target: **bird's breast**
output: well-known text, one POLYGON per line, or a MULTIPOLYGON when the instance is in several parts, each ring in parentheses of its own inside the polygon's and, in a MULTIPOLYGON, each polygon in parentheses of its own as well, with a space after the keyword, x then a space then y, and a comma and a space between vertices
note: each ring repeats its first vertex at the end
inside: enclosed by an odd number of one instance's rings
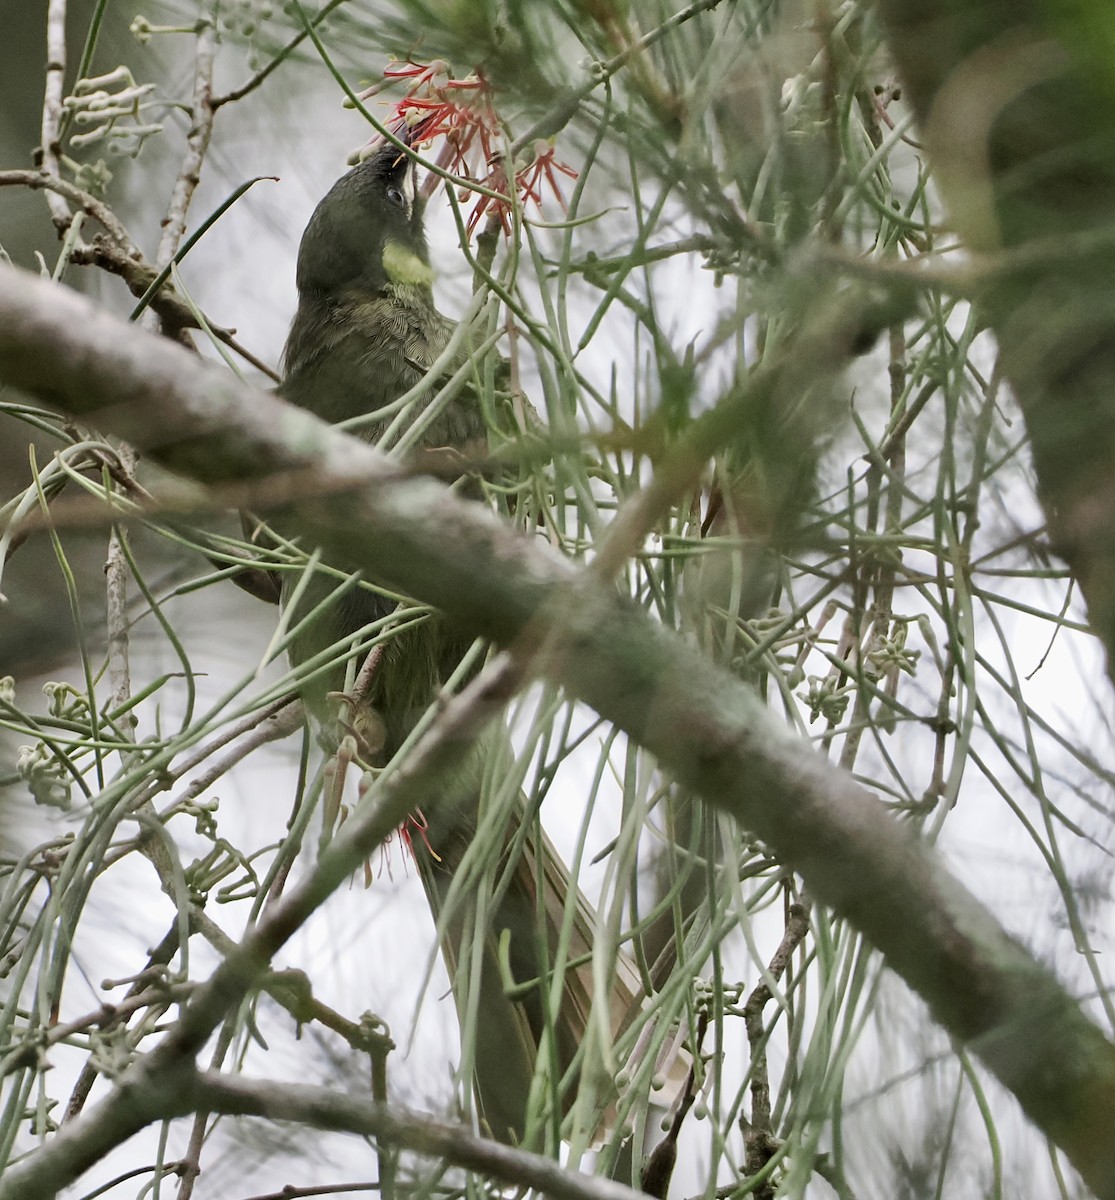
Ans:
MULTIPOLYGON (((286 377, 280 390, 288 399, 334 423, 373 413, 396 399, 417 384, 445 348, 454 326, 436 310, 428 290, 410 285, 390 285, 373 295, 359 289, 331 297, 303 297, 286 347, 286 377)), ((377 430, 369 425, 363 435, 373 439, 377 430)))

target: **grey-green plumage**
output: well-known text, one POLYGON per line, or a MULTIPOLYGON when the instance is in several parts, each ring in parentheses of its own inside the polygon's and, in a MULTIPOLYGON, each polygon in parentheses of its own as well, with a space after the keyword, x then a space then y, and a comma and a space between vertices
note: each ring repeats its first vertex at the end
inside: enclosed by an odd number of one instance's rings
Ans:
MULTIPOLYGON (((297 266, 298 307, 284 351, 283 395, 334 422, 376 411, 418 382, 445 347, 455 326, 435 309, 430 283, 405 279, 397 267, 393 278, 383 260, 395 246, 414 257, 413 275, 429 264, 421 203, 414 199, 413 166, 405 155, 389 144, 340 179, 318 205, 302 237, 297 266)), ((478 419, 459 404, 451 407, 442 436, 473 435, 482 427, 478 419)))
MULTIPOLYGON (((284 378, 279 391, 288 399, 334 423, 374 413, 417 385, 447 346, 456 325, 437 311, 428 279, 428 256, 421 203, 414 198, 413 166, 407 156, 389 144, 340 179, 318 205, 303 235, 297 262, 298 307, 284 351, 284 378)), ((381 758, 389 758, 467 647, 467 641, 447 631, 441 622, 392 638, 366 700, 387 732, 381 758)), ((395 605, 360 587, 349 592, 311 621, 292 643, 291 656, 296 666, 366 625, 387 615, 395 605)), ((442 411, 421 436, 422 447, 461 446, 484 435, 484 423, 472 391, 465 391, 442 411)), ((304 697, 320 723, 330 721, 329 693, 341 691, 345 673, 341 666, 304 688, 304 697)), ((317 608, 336 588, 336 579, 322 574, 306 585, 293 621, 317 608)), ((369 422, 357 432, 373 440, 381 427, 369 422)), ((284 581, 284 599, 288 598, 296 582, 288 575, 284 581)))
MULTIPOLYGON (((280 391, 288 399, 333 422, 375 413, 418 383, 445 348, 456 327, 435 309, 429 281, 420 279, 429 261, 420 205, 414 200, 413 169, 407 157, 388 145, 340 179, 318 205, 302 238, 297 269, 299 303, 284 353, 284 378, 280 391)), ((392 637, 351 722, 359 731, 381 734, 383 744, 364 749, 374 764, 388 762, 463 655, 470 641, 436 619, 392 637)), ((507 1141, 521 1137, 525 1101, 537 1048, 522 1006, 504 997, 492 946, 492 958, 481 977, 481 1020, 476 1047, 476 1092, 493 1133, 507 1141)), ((417 848, 418 866, 433 912, 440 912, 475 825, 482 760, 479 753, 436 805, 429 837, 437 858, 417 848)), ((311 618, 294 638, 289 654, 295 667, 393 610, 395 604, 365 589, 350 589, 311 618)), ((423 433, 421 447, 459 447, 484 435, 484 425, 474 393, 466 388, 423 433)), ((341 666, 303 687, 303 697, 327 743, 333 743, 337 703, 328 697, 343 687, 344 671, 341 666)), ((517 892, 508 896, 494 922, 497 928, 515 927, 515 943, 532 955, 534 906, 517 892)), ((303 588, 291 623, 297 623, 331 598, 338 580, 319 571, 303 588)), ((462 910, 443 929, 443 950, 453 975, 469 919, 462 910)), ((382 426, 372 422, 360 426, 361 435, 373 440, 382 426)), ((284 602, 289 603, 297 579, 284 578, 284 602)), ((528 974, 536 974, 535 963, 528 958, 528 974)))
MULTIPOLYGON (((388 145, 337 182, 314 212, 300 246, 297 275, 299 305, 285 349, 282 395, 332 422, 374 413, 416 385, 446 348, 456 327, 434 308, 421 208, 414 198, 413 170, 406 156, 388 145)), ((521 842, 501 896, 488 913, 474 1050, 474 1083, 481 1110, 495 1137, 520 1142, 542 1030, 553 1027, 556 1077, 565 1073, 582 1043, 592 991, 592 915, 545 838, 533 835, 521 842), (513 999, 504 992, 498 962, 499 935, 510 932, 508 963, 516 981, 545 977, 559 940, 564 904, 572 889, 577 912, 568 953, 580 964, 566 973, 561 1011, 548 1023, 542 1013, 541 989, 528 989, 513 999)), ((350 723, 376 731, 380 740, 363 751, 374 766, 389 760, 466 651, 469 641, 439 617, 391 638, 350 723)), ((498 762, 506 734, 497 730, 481 743, 467 765, 428 806, 430 854, 419 844, 415 856, 432 911, 441 914, 457 869, 475 832, 484 764, 498 762)), ((351 589, 305 622, 290 647, 291 662, 298 666, 393 610, 395 604, 365 589, 351 589)), ((467 387, 424 429, 419 448, 461 448, 485 436, 485 426, 475 393, 467 387)), ((466 904, 442 921, 442 950, 463 1012, 474 975, 465 955, 473 914, 466 904)), ((345 671, 340 667, 303 686, 303 698, 330 744, 338 705, 328 694, 342 688, 345 671)), ((337 578, 318 571, 304 587, 290 621, 295 625, 335 593, 337 578)), ((639 982, 633 968, 617 965, 611 1019, 616 1026, 634 1011, 639 982)), ((523 813, 521 796, 504 837, 505 860, 523 813)), ((297 580, 285 577, 282 600, 289 606, 297 580)), ((374 439, 381 426, 373 422, 361 426, 361 435, 374 439)))

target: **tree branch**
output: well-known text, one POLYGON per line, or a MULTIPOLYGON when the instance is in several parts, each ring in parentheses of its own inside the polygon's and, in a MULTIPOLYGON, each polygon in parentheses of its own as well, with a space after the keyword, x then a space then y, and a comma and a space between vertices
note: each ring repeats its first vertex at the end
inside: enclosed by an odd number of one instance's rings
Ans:
MULTIPOLYGON (((108 236, 97 235, 88 243, 80 243, 73 250, 70 261, 81 266, 96 266, 120 277, 136 299, 144 297, 160 273, 146 260, 121 221, 107 204, 67 181, 36 170, 14 169, 0 171, 0 187, 21 186, 36 190, 43 189, 67 200, 100 223, 108 236)), ((189 339, 182 339, 183 330, 201 327, 197 314, 169 283, 164 283, 148 303, 161 320, 168 335, 187 344, 189 339)), ((211 334, 262 373, 277 381, 280 376, 237 341, 233 331, 207 319, 205 323, 211 334)))
MULTIPOLYGON (((652 751, 683 784, 730 814, 802 876, 813 895, 845 917, 872 941, 954 1037, 969 1044, 1101 1195, 1115 1196, 1115 1050, 1062 987, 947 870, 939 853, 894 820, 871 794, 788 732, 748 687, 609 590, 581 577, 572 565, 430 480, 417 479, 372 449, 162 340, 115 320, 67 290, 5 266, 0 269, 0 379, 127 439, 174 469, 209 485, 240 478, 258 510, 276 494, 286 498, 284 519, 334 560, 365 565, 377 580, 443 609, 462 627, 510 647, 551 647, 538 667, 652 751), (292 479, 302 482, 300 499, 290 501, 292 479)), ((186 1030, 194 1003, 176 1030, 193 1046, 203 1029, 186 1030)), ((4 1178, 0 1197, 22 1195, 4 1178)))
POLYGON ((212 135, 214 114, 212 84, 217 41, 217 4, 211 0, 202 5, 196 29, 194 86, 191 108, 191 121, 186 148, 164 220, 155 262, 160 269, 174 257, 185 231, 188 210, 200 180, 200 174, 212 135))
MULTIPOLYGON (((60 132, 62 120, 66 64, 66 0, 49 0, 46 24, 47 58, 41 133, 41 161, 43 174, 60 182, 60 132)), ((47 193, 48 207, 55 225, 61 232, 68 227, 71 215, 59 189, 50 189, 47 193)))
POLYGON ((182 1116, 199 1109, 227 1115, 252 1116, 299 1123, 313 1128, 352 1133, 469 1169, 510 1186, 531 1189, 554 1200, 646 1200, 641 1193, 618 1182, 568 1169, 553 1159, 482 1138, 462 1126, 437 1121, 415 1111, 320 1087, 241 1078, 219 1073, 184 1070, 170 1080, 147 1071, 96 1107, 82 1123, 67 1126, 36 1157, 50 1160, 51 1171, 41 1173, 27 1190, 9 1191, 9 1184, 24 1173, 24 1163, 10 1169, 0 1185, 0 1194, 18 1196, 23 1200, 45 1200, 95 1159, 103 1143, 123 1140, 119 1135, 125 1126, 131 1134, 158 1120, 182 1116))
POLYGON ((269 1119, 295 1121, 312 1127, 350 1132, 372 1137, 409 1151, 444 1159, 456 1166, 469 1169, 510 1186, 534 1190, 554 1200, 645 1200, 643 1194, 617 1181, 588 1175, 564 1167, 554 1159, 478 1137, 464 1127, 436 1121, 420 1113, 323 1088, 274 1083, 199 1072, 192 1087, 192 1103, 203 1103, 212 1111, 228 1114, 265 1116, 269 1119))

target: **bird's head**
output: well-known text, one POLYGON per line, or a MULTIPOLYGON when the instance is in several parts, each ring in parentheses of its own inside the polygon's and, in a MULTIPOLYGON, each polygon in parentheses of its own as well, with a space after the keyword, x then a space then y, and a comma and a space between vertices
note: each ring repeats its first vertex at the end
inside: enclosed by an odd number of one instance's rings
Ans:
POLYGON ((304 233, 298 255, 296 283, 303 298, 331 296, 353 287, 374 294, 390 283, 428 285, 431 281, 421 201, 417 195, 414 164, 400 148, 387 143, 337 181, 318 205, 304 233))

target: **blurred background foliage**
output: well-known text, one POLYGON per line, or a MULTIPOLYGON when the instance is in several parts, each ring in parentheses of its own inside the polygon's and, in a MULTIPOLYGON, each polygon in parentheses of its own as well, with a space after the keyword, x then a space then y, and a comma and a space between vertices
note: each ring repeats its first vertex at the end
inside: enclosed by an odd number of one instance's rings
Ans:
MULTIPOLYGON (((963 298, 964 253, 949 230, 869 5, 848 0, 490 0, 106 4, 65 4, 66 94, 127 93, 112 127, 71 122, 62 141, 61 177, 105 201, 156 270, 182 249, 159 236, 189 149, 196 80, 210 50, 217 107, 184 225, 188 237, 236 196, 175 266, 170 285, 198 318, 188 338, 265 387, 271 380, 205 327, 231 328, 256 363, 275 368, 294 302, 293 253, 311 207, 374 131, 341 101, 380 77, 391 56, 484 73, 509 151, 529 156, 541 138, 577 173, 540 207, 511 205, 510 232, 465 236, 472 195, 459 186, 434 193, 428 217, 442 311, 482 319, 547 427, 544 454, 492 420, 491 447, 519 469, 487 497, 510 521, 584 562, 603 552, 621 590, 753 683, 793 728, 940 844, 968 885, 1068 981, 1106 1026, 1115 1022, 1103 965, 1111 928, 1109 705, 1100 662, 1065 570, 1048 552, 1016 408, 998 373, 996 348, 963 298)), ((0 1163, 33 1147, 150 1039, 220 950, 312 854, 320 825, 318 753, 306 740, 267 741, 255 732, 293 686, 270 609, 229 582, 239 556, 259 553, 223 513, 189 521, 130 516, 114 537, 81 495, 111 496, 122 519, 139 492, 119 449, 10 394, 0 395, 0 510, 8 535, 0 650, 4 856, 0 878, 0 1044, 5 1054, 0 1163), (117 1021, 101 1014, 128 989, 147 998, 117 1021)), ((697 1103, 680 1124, 676 1195, 1079 1195, 1068 1168, 1027 1130, 1009 1097, 939 1032, 854 932, 815 905, 759 845, 691 804, 637 749, 559 695, 537 688, 515 705, 513 727, 524 786, 599 912, 601 944, 630 939, 646 963, 666 962, 653 1005, 697 1051, 697 1103)), ((421 900, 398 846, 296 940, 284 965, 305 969, 320 1007, 300 1040, 276 990, 228 1023, 213 1060, 271 1075, 368 1087, 368 1048, 351 1025, 369 1010, 388 1023, 398 1048, 386 1058, 390 1095, 451 1112, 465 1101, 452 1067, 464 1058, 421 900)), ((184 1161, 216 1196, 373 1178, 384 1168, 364 1146, 314 1133, 281 1140, 262 1122, 199 1121, 112 1156, 87 1178, 89 1189, 146 1166, 107 1194, 137 1194, 184 1161)), ((0 172, 32 168, 43 114, 44 6, 19 4, 2 14, 0 172)), ((138 298, 110 271, 65 262, 40 191, 0 186, 0 244, 15 263, 53 274, 127 316, 138 298)), ((663 1132, 647 1072, 624 1094, 628 1122, 584 1162, 634 1182, 663 1132)), ((456 1193, 483 1183, 415 1161, 399 1186, 456 1193)), ((140 462, 137 484, 162 503, 184 502, 174 483, 140 462)), ((294 547, 270 565, 298 570, 306 555, 294 547)), ((367 103, 383 120, 399 89, 367 103)), ((99 229, 89 218, 74 236, 88 246, 99 229)), ((498 870, 477 846, 477 878, 498 870)))

